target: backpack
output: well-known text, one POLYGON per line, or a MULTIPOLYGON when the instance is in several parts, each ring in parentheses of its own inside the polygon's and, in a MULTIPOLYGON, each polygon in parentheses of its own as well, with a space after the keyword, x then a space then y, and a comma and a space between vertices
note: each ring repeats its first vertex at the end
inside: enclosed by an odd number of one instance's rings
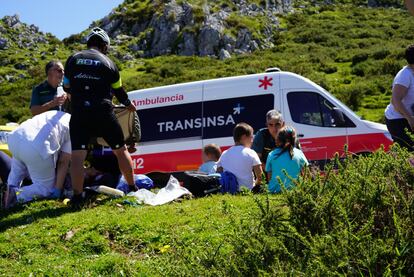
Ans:
MULTIPOLYGON (((116 105, 118 106, 114 106, 113 110, 115 114, 122 129, 124 137, 125 144, 129 145, 133 145, 141 140, 141 130, 140 121, 137 112, 131 112, 124 106, 116 105)), ((98 137, 96 140, 99 145, 106 146, 110 146, 106 142, 102 137, 98 137)))
POLYGON ((221 193, 229 193, 234 195, 235 194, 239 191, 239 183, 238 185, 237 177, 232 173, 228 171, 224 171, 226 172, 220 173, 221 177, 219 181, 221 186, 221 193))
POLYGON ((221 186, 219 181, 220 177, 213 175, 209 175, 198 172, 185 171, 183 178, 183 187, 187 188, 195 197, 202 197, 214 193, 220 192, 221 186))

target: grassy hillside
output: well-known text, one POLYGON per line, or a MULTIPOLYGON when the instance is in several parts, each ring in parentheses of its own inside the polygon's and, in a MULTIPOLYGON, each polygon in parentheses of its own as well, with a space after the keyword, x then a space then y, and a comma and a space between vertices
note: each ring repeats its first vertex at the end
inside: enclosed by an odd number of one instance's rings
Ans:
MULTIPOLYGON (((73 211, 59 201, 39 201, 0 214, 0 275, 126 276, 220 276, 261 275, 284 276, 345 276, 414 276, 414 169, 411 154, 394 148, 390 153, 378 152, 369 157, 349 158, 342 164, 335 164, 335 170, 328 168, 323 175, 312 169, 297 183, 298 189, 275 196, 245 194, 234 196, 216 196, 179 202, 159 207, 135 206, 121 199, 113 200, 104 197, 82 211, 73 211)), ((383 109, 389 100, 391 83, 394 75, 404 64, 403 53, 406 45, 413 42, 413 20, 405 11, 393 8, 369 8, 353 5, 344 0, 341 5, 311 5, 304 1, 298 5, 295 13, 280 17, 282 30, 276 34, 276 47, 246 55, 235 56, 224 61, 208 58, 167 56, 121 62, 116 59, 129 51, 127 45, 114 46, 113 56, 122 70, 121 74, 128 90, 220 77, 261 72, 267 67, 275 66, 304 75, 325 87, 366 118, 381 121, 383 109)), ((69 54, 81 46, 68 40, 64 44, 49 35, 46 43, 38 43, 35 48, 20 46, 12 39, 19 36, 17 31, 9 30, 7 37, 12 43, 10 49, 0 50, 0 75, 16 76, 16 82, 0 82, 0 124, 9 121, 19 121, 29 116, 29 104, 31 87, 43 79, 43 67, 48 60, 56 57, 64 61, 69 54)), ((243 24, 254 24, 244 19, 243 24)))
POLYGON ((261 72, 267 67, 277 66, 283 70, 290 71, 306 76, 331 92, 364 117, 376 121, 383 121, 383 110, 389 101, 393 77, 405 63, 403 56, 405 47, 413 41, 412 31, 414 26, 410 16, 404 11, 397 9, 376 9, 347 6, 336 6, 308 7, 295 13, 281 18, 283 29, 279 34, 277 44, 273 49, 258 51, 250 55, 237 56, 224 61, 194 57, 160 57, 148 60, 142 59, 124 67, 125 83, 128 89, 141 88, 187 81, 261 72))
POLYGON ((29 105, 32 87, 45 79, 44 67, 49 60, 54 59, 59 59, 64 61, 70 52, 65 45, 52 35, 39 32, 37 27, 18 22, 11 27, 5 23, 6 19, 0 20, 0 38, 7 40, 7 48, 0 50, 0 124, 11 121, 16 122, 21 121, 30 116, 29 105), (10 78, 9 82, 6 78, 10 78))
MULTIPOLYGON (((302 6, 294 13, 280 17, 282 30, 277 34, 276 46, 272 49, 258 51, 252 54, 241 55, 222 61, 209 58, 169 56, 163 56, 150 59, 136 59, 124 62, 117 61, 128 90, 171 84, 182 82, 261 72, 267 67, 277 66, 284 70, 302 74, 326 88, 365 118, 377 121, 383 121, 383 110, 389 100, 392 81, 395 74, 405 63, 403 56, 404 48, 413 41, 413 21, 406 11, 398 9, 372 8, 358 7, 349 4, 343 5, 302 6)), ((24 73, 28 77, 11 84, 4 81, 0 84, 0 123, 11 121, 20 121, 29 115, 28 105, 32 86, 44 79, 42 69, 47 60, 56 57, 64 61, 67 55, 80 47, 77 43, 73 45, 68 42, 66 47, 58 41, 54 40, 35 51, 28 49, 12 49, 0 52, 3 58, 14 59, 8 66, 2 67, 1 72, 24 73), (13 67, 15 60, 28 62, 28 69, 18 70, 13 67), (31 55, 38 60, 35 63, 30 60, 31 55), (44 52, 42 58, 38 58, 40 52, 44 52)), ((128 48, 118 44, 113 51, 115 61, 128 48)))
POLYGON ((328 169, 323 176, 316 172, 307 172, 298 185, 298 189, 275 196, 258 195, 214 196, 195 200, 188 200, 158 207, 131 206, 122 199, 112 200, 103 198, 83 211, 72 211, 61 202, 47 201, 33 203, 0 215, 0 274, 8 276, 22 275, 107 276, 256 276, 260 275, 283 276, 336 276, 340 275, 361 276, 412 276, 414 272, 414 196, 413 192, 414 168, 409 161, 409 153, 395 149, 389 154, 381 152, 356 160, 351 158, 334 171, 328 169))

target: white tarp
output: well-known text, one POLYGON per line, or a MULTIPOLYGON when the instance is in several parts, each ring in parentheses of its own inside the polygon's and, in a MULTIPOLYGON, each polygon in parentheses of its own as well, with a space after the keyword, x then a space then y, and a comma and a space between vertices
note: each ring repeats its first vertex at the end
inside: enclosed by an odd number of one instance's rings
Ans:
POLYGON ((154 206, 158 205, 162 205, 170 202, 174 200, 179 198, 184 195, 191 194, 185 187, 181 187, 177 179, 171 175, 169 180, 166 186, 158 191, 158 193, 156 194, 146 189, 141 189, 135 192, 130 192, 127 196, 134 196, 140 204, 146 204, 154 206))

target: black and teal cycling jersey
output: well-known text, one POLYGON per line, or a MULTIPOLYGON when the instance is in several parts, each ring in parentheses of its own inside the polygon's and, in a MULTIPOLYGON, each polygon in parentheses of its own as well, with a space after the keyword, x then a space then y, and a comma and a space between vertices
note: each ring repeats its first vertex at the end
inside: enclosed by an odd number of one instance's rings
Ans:
POLYGON ((76 53, 69 57, 65 65, 64 87, 68 88, 71 95, 72 111, 79 109, 92 108, 100 106, 104 102, 112 100, 112 91, 121 103, 128 106, 130 102, 126 93, 122 88, 122 81, 118 70, 115 64, 107 56, 95 49, 89 49, 76 53))

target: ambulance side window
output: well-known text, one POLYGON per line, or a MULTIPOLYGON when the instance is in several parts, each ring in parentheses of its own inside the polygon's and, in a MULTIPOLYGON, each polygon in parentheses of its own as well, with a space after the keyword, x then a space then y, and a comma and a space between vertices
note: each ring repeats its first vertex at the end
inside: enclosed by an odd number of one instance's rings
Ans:
POLYGON ((312 92, 290 92, 287 96, 288 103, 291 115, 293 121, 297 123, 316 126, 323 127, 353 127, 355 126, 344 114, 345 120, 345 125, 339 126, 336 124, 333 111, 336 105, 334 105, 322 96, 316 93, 312 92))

